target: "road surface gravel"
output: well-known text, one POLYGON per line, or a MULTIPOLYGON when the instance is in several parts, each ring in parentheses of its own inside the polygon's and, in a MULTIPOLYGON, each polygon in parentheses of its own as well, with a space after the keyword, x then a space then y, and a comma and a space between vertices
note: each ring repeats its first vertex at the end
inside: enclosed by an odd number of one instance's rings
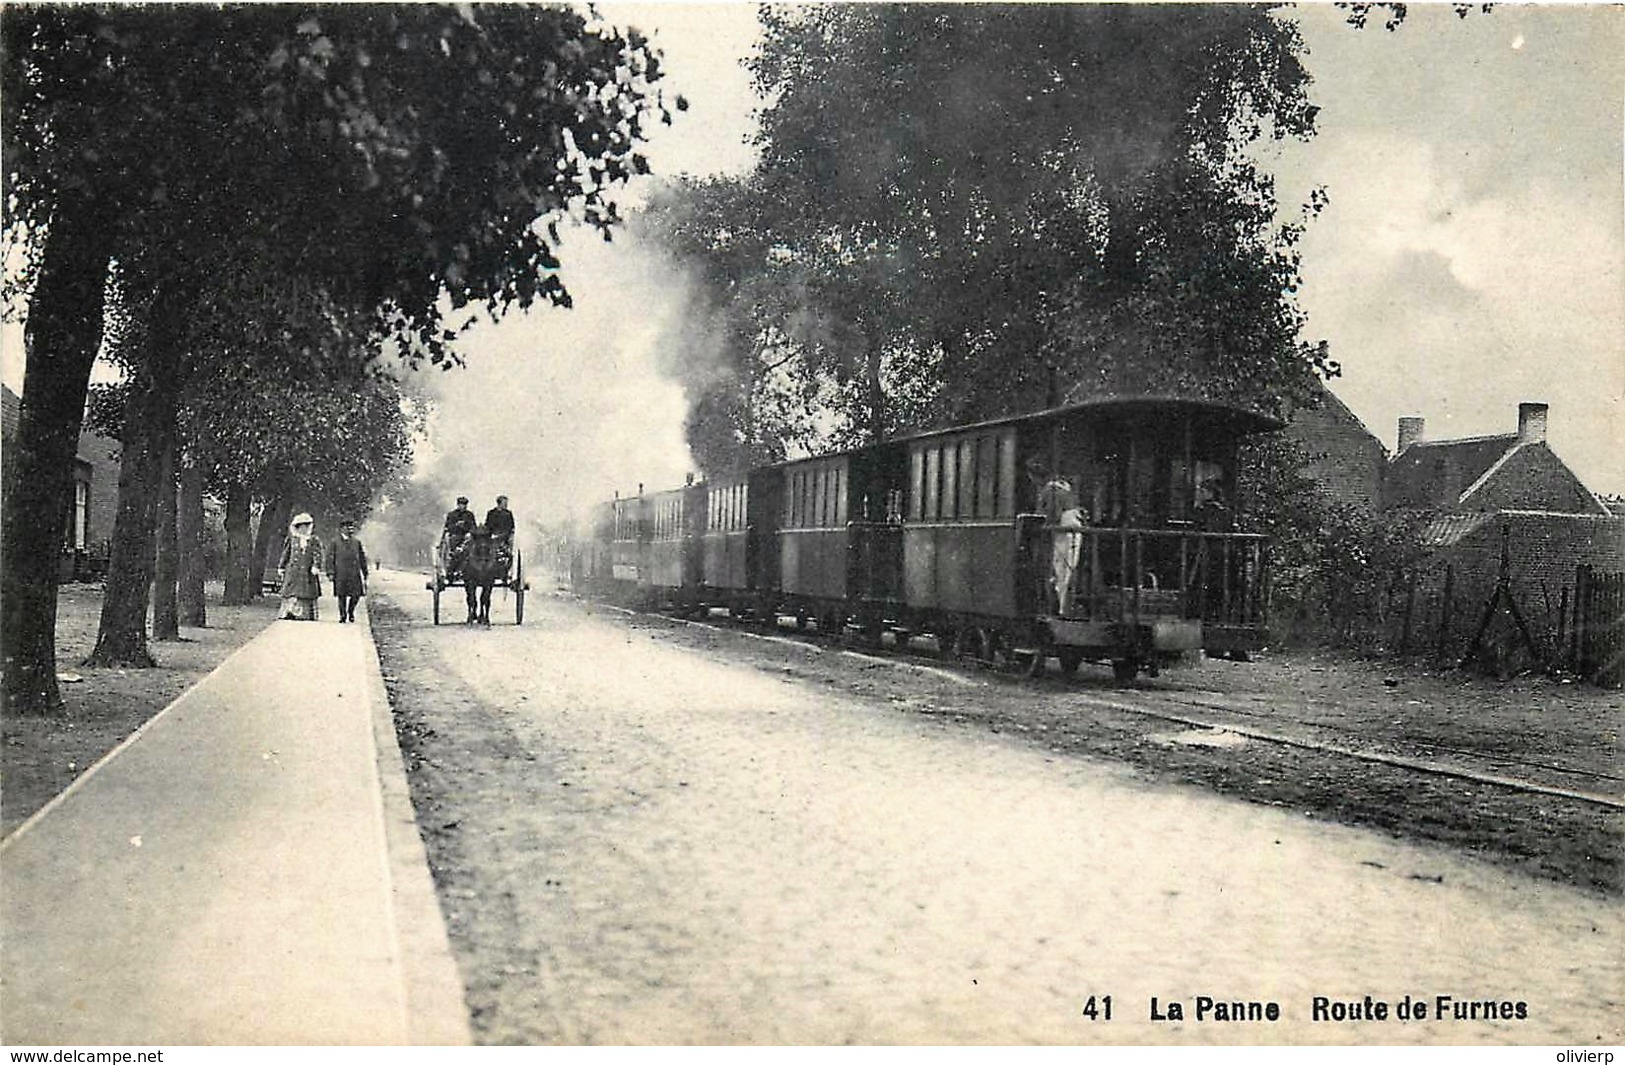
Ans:
MULTIPOLYGON (((538 594, 528 601, 525 626, 430 626, 422 593, 384 577, 371 606, 419 813, 479 1041, 490 1043, 1290 1043, 1587 1044, 1621 1041, 1620 903, 1438 848, 1153 780, 1129 766, 1051 751, 1021 735, 962 726, 910 711, 899 684, 869 697, 801 675, 789 650, 783 667, 718 655, 612 612, 538 594), (1277 1003, 1280 1019, 1236 1023, 1194 1018, 1200 996, 1226 1003, 1277 1003), (1315 1021, 1315 998, 1362 1004, 1366 995, 1389 1008, 1386 1020, 1315 1021), (1523 1019, 1454 1019, 1454 1002, 1523 1003, 1523 1019), (1401 1020, 1392 1013, 1407 996, 1435 1007, 1448 995, 1447 1019, 1401 1020)), ((853 670, 888 668, 852 658, 853 670)))

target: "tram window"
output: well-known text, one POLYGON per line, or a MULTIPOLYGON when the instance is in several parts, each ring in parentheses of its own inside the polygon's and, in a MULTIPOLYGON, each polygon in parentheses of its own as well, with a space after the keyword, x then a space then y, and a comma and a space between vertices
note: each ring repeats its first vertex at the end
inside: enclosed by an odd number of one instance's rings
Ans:
POLYGON ((922 450, 916 448, 910 455, 911 468, 910 475, 910 497, 908 507, 908 519, 912 521, 921 521, 924 483, 925 458, 922 450))
POLYGON ((1195 506, 1201 507, 1223 502, 1225 471, 1222 464, 1199 459, 1196 464, 1195 487, 1195 506))
POLYGON ((1013 434, 1004 436, 995 436, 990 441, 990 455, 992 470, 992 502, 990 514, 996 517, 1005 517, 1014 513, 1014 467, 1013 434), (1010 470, 1006 471, 1007 451, 1010 470))
POLYGON ((956 447, 958 471, 957 476, 957 515, 962 518, 970 518, 976 515, 975 498, 976 477, 975 472, 975 457, 976 439, 961 440, 956 447))
POLYGON ((1130 465, 1129 500, 1129 517, 1131 524, 1140 525, 1147 521, 1152 511, 1154 466, 1154 455, 1139 454, 1135 456, 1130 465))
POLYGON ((931 521, 937 520, 940 515, 940 486, 939 481, 940 449, 933 446, 926 450, 924 513, 924 520, 931 521))
POLYGON ((976 442, 976 514, 981 517, 992 517, 996 515, 997 457, 997 438, 990 435, 979 438, 976 442))

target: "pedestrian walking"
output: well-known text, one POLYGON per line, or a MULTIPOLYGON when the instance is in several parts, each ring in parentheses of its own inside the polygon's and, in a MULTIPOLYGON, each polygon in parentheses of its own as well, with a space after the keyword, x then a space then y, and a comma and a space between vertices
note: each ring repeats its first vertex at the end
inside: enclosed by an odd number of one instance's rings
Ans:
POLYGON ((284 619, 314 621, 318 619, 317 603, 321 593, 319 570, 322 563, 321 544, 313 533, 314 523, 310 513, 300 513, 293 517, 278 566, 280 580, 281 610, 280 617, 284 619))
POLYGON ((355 535, 355 521, 345 518, 340 523, 338 536, 328 548, 326 570, 333 582, 334 593, 338 600, 340 623, 354 622, 355 605, 365 593, 368 564, 366 552, 361 542, 355 535))

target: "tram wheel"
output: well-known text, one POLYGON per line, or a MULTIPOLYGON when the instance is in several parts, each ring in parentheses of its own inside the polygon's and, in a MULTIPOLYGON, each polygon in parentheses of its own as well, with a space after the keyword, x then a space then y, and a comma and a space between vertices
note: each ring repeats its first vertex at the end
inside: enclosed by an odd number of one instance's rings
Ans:
POLYGON ((966 625, 956 631, 953 640, 951 655, 957 661, 982 665, 990 663, 992 655, 991 641, 985 630, 975 625, 966 625))

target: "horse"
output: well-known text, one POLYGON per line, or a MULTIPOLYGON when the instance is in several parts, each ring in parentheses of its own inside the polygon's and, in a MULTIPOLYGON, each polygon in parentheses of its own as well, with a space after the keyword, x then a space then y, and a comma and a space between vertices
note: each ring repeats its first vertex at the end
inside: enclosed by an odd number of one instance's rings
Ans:
POLYGON ((475 528, 464 549, 461 564, 461 570, 468 610, 467 624, 490 626, 490 607, 493 585, 506 577, 511 561, 504 543, 491 535, 484 525, 475 528))

